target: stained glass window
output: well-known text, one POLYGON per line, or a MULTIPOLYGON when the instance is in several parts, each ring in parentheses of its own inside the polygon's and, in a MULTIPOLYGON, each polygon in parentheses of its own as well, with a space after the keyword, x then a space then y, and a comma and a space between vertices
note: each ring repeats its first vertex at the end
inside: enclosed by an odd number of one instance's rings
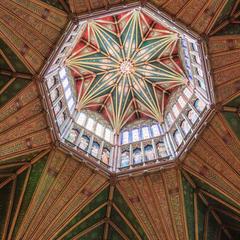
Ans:
POLYGON ((182 136, 179 131, 180 130, 175 130, 175 133, 174 131, 173 136, 177 145, 179 146, 182 142, 183 138, 182 140, 182 136))
POLYGON ((105 129, 104 139, 109 142, 112 142, 112 133, 110 129, 108 128, 105 129))
POLYGON ((145 139, 150 138, 150 133, 149 128, 145 126, 146 127, 142 127, 142 138, 145 139))
POLYGON ((179 111, 178 107, 175 105, 174 105, 172 109, 175 116, 177 118, 180 112, 179 111))
POLYGON ((141 163, 142 162, 142 158, 141 149, 139 148, 137 148, 133 150, 133 163, 136 164, 141 163))
POLYGON ((78 134, 79 134, 77 130, 73 129, 72 129, 69 134, 67 138, 67 140, 73 143, 76 141, 78 134))
POLYGON ((91 155, 95 156, 93 157, 98 157, 98 153, 100 148, 100 145, 96 142, 94 141, 92 145, 91 151, 91 155))
POLYGON ((156 124, 151 126, 152 131, 152 135, 155 137, 160 135, 160 130, 158 125, 156 124))
POLYGON ((156 158, 155 157, 152 145, 148 145, 144 147, 145 157, 146 161, 152 160, 156 158))
POLYGON ((90 130, 91 131, 92 131, 95 124, 95 122, 92 118, 88 118, 87 124, 86 125, 86 129, 90 130))
POLYGON ((87 151, 90 140, 86 135, 83 135, 81 138, 79 146, 81 149, 87 151))
POLYGON ((110 152, 107 148, 104 148, 102 154, 102 160, 105 164, 109 164, 110 152))
POLYGON ((181 128, 186 135, 187 135, 190 130, 190 126, 186 120, 183 120, 181 123, 181 128))
POLYGON ((129 132, 128 131, 124 131, 122 134, 122 144, 127 144, 129 141, 129 132))
POLYGON ((79 115, 78 120, 77 118, 77 123, 82 126, 84 126, 86 121, 87 117, 85 113, 81 112, 79 115))
POLYGON ((167 154, 166 148, 164 142, 158 142, 156 145, 157 150, 159 157, 162 157, 160 158, 165 157, 167 156, 167 154))
POLYGON ((182 108, 186 105, 186 103, 182 96, 181 96, 178 98, 178 102, 182 108))
POLYGON ((185 88, 183 92, 184 94, 188 99, 191 98, 192 94, 192 92, 187 88, 185 88))
POLYGON ((125 167, 129 166, 130 158, 130 156, 129 151, 124 151, 123 153, 122 151, 121 158, 121 167, 125 167))
POLYGON ((198 117, 198 115, 192 110, 190 110, 187 115, 188 119, 194 124, 196 121, 198 117))
POLYGON ((133 129, 132 132, 132 139, 133 143, 134 141, 138 141, 140 139, 139 136, 139 129, 133 129))
POLYGON ((96 134, 97 135, 101 137, 103 136, 103 134, 104 128, 102 124, 98 123, 97 123, 95 132, 96 134))
POLYGON ((206 106, 204 102, 198 99, 196 101, 195 99, 194 106, 199 112, 202 112, 205 107, 206 106))

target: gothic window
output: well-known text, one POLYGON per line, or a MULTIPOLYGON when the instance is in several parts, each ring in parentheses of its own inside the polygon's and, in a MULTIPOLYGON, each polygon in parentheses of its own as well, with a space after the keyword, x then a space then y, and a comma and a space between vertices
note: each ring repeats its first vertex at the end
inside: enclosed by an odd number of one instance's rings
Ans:
POLYGON ((103 148, 102 157, 102 162, 108 165, 109 163, 110 156, 110 152, 107 148, 103 148))
POLYGON ((78 120, 77 118, 77 123, 82 126, 84 126, 86 122, 87 118, 86 114, 81 112, 79 115, 78 120))
POLYGON ((192 92, 187 88, 185 88, 183 92, 184 94, 188 99, 191 98, 192 94, 192 92))
POLYGON ((179 131, 180 130, 175 130, 175 132, 173 134, 174 139, 178 147, 180 144, 181 144, 183 139, 182 140, 182 136, 179 131))
POLYGON ((154 137, 161 135, 160 134, 160 130, 158 125, 156 124, 151 126, 152 134, 154 137))
POLYGON ((180 124, 182 131, 183 129, 184 134, 187 135, 190 130, 190 126, 186 120, 184 120, 181 122, 181 126, 180 124))
POLYGON ((86 135, 83 135, 81 138, 79 146, 81 149, 87 151, 90 140, 86 135))
POLYGON ((100 148, 100 145, 96 142, 94 141, 92 145, 91 151, 91 155, 95 157, 98 157, 98 153, 100 148))
POLYGON ((137 148, 133 150, 133 163, 136 164, 141 163, 142 162, 142 158, 141 149, 139 148, 137 148))
POLYGON ((172 109, 175 117, 177 118, 180 112, 179 111, 178 107, 175 105, 174 105, 172 109))
POLYGON ((198 99, 196 99, 194 103, 194 106, 198 111, 199 112, 201 113, 205 107, 205 103, 202 101, 198 99))
POLYGON ((95 121, 91 118, 88 118, 86 126, 86 130, 87 129, 91 131, 93 131, 94 125, 95 125, 95 121))
POLYGON ((62 103, 60 100, 54 108, 55 114, 57 115, 60 111, 62 108, 62 103))
POLYGON ((167 155, 166 148, 164 142, 158 142, 156 145, 158 156, 162 158, 162 157, 166 157, 167 155))
POLYGON ((104 139, 109 142, 112 142, 112 133, 110 129, 109 128, 105 128, 104 139))
POLYGON ((47 82, 48 89, 51 89, 56 83, 56 77, 55 76, 53 77, 48 79, 47 82))
POLYGON ((122 134, 122 144, 127 144, 129 141, 129 132, 128 131, 124 131, 122 134))
POLYGON ((132 141, 134 142, 135 141, 139 141, 140 140, 139 133, 139 129, 133 129, 132 132, 132 141))
POLYGON ((149 127, 144 126, 143 128, 142 126, 142 139, 146 139, 150 138, 150 134, 149 127))
POLYGON ((148 145, 144 147, 145 156, 146 160, 147 161, 155 159, 155 157, 152 145, 148 145))
POLYGON ((102 124, 98 123, 97 123, 95 132, 96 134, 97 135, 101 137, 103 136, 103 134, 104 128, 102 124))
POLYGON ((129 166, 130 158, 130 156, 129 151, 123 151, 121 155, 121 167, 125 167, 129 166))
POLYGON ((65 112, 61 113, 58 117, 57 121, 59 126, 61 126, 66 118, 66 114, 64 113, 65 112))
POLYGON ((179 105, 183 108, 186 104, 186 103, 182 96, 181 95, 178 99, 178 101, 179 105))
POLYGON ((72 129, 69 134, 67 138, 67 140, 73 143, 75 143, 76 140, 79 134, 79 133, 76 129, 72 129))
POLYGON ((189 112, 188 110, 187 116, 190 121, 194 124, 196 121, 198 117, 198 115, 194 112, 196 111, 191 110, 189 112))
POLYGON ((50 94, 52 102, 54 102, 59 96, 59 91, 60 90, 56 89, 50 92, 52 93, 50 94))

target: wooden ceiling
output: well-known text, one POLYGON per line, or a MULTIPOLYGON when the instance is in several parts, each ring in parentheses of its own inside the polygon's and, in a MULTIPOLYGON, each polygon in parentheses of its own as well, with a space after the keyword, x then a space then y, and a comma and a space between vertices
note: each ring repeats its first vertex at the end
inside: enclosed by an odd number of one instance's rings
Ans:
POLYGON ((79 162, 60 150, 57 143, 52 142, 51 133, 46 117, 48 113, 43 107, 38 88, 38 74, 52 51, 70 19, 77 14, 88 13, 102 8, 107 9, 116 4, 124 4, 129 1, 57 0, 1 0, 0 5, 0 212, 0 238, 4 240, 55 239, 174 239, 180 240, 221 239, 240 239, 240 118, 239 114, 240 100, 240 32, 238 17, 240 6, 238 0, 156 0, 148 1, 158 7, 203 36, 205 40, 210 61, 216 101, 215 114, 200 135, 196 136, 196 142, 174 166, 157 172, 121 178, 106 175, 79 162))

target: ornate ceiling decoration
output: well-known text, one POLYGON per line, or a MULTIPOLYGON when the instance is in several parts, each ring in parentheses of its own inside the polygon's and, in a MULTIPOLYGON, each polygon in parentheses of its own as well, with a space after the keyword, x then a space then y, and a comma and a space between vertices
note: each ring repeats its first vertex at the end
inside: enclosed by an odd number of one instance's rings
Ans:
POLYGON ((121 13, 116 15, 104 17, 87 21, 84 25, 84 29, 81 37, 71 54, 66 61, 66 66, 70 68, 75 78, 78 92, 78 100, 77 107, 79 111, 86 109, 90 109, 101 112, 110 122, 113 128, 118 132, 128 122, 144 117, 149 117, 159 122, 163 122, 164 107, 166 106, 169 95, 179 86, 186 83, 187 79, 182 69, 180 60, 178 46, 179 34, 160 24, 140 10, 134 8, 134 10, 121 13))

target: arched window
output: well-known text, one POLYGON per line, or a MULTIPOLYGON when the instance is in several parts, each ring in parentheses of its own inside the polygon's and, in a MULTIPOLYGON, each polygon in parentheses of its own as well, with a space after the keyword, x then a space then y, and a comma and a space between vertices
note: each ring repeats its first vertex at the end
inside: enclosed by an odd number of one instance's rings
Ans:
POLYGON ((146 139, 150 138, 150 132, 149 127, 145 126, 143 127, 142 127, 141 131, 142 129, 142 139, 146 139))
POLYGON ((190 130, 190 126, 186 120, 184 120, 182 121, 180 126, 183 131, 186 136, 190 130))
POLYGON ((59 90, 57 89, 53 89, 55 90, 51 91, 51 94, 50 94, 52 102, 54 102, 59 96, 59 90))
POLYGON ((152 145, 148 145, 144 147, 145 158, 146 160, 147 161, 155 159, 154 151, 153 150, 153 146, 152 145))
POLYGON ((194 106, 198 111, 199 112, 201 113, 204 109, 206 105, 205 104, 204 102, 198 99, 196 99, 194 103, 194 106))
POLYGON ((60 100, 54 108, 55 114, 58 114, 62 108, 62 103, 60 100))
POLYGON ((129 132, 128 131, 124 131, 122 134, 122 142, 121 140, 122 144, 126 144, 129 143, 129 132))
POLYGON ((67 140, 73 143, 76 141, 77 137, 79 134, 79 133, 76 129, 72 129, 69 134, 67 138, 67 140))
POLYGON ((162 158, 167 156, 167 153, 166 148, 164 142, 159 142, 156 144, 157 152, 159 157, 162 158))
POLYGON ((57 119, 58 125, 61 126, 66 118, 66 113, 64 112, 60 114, 57 119))
POLYGON ((97 123, 95 132, 96 134, 97 135, 101 137, 103 136, 103 134, 104 128, 102 124, 98 123, 97 123))
POLYGON ((180 130, 175 130, 175 132, 173 134, 174 139, 177 145, 179 146, 182 142, 183 138, 182 140, 182 136, 179 131, 180 130))
POLYGON ((133 142, 138 141, 140 140, 139 131, 139 129, 133 129, 132 132, 132 140, 133 142))
POLYGON ((189 112, 188 110, 187 116, 190 121, 194 124, 196 121, 198 117, 196 113, 192 110, 190 110, 189 112))
POLYGON ((77 120, 77 124, 82 125, 80 126, 84 126, 86 122, 87 117, 85 113, 81 112, 79 115, 78 119, 77 120))
POLYGON ((52 88, 56 83, 56 77, 55 76, 53 77, 48 79, 47 82, 48 89, 52 88))
POLYGON ((96 142, 94 141, 92 145, 91 151, 91 155, 95 157, 98 157, 98 153, 100 148, 100 145, 96 142))
POLYGON ((125 167, 129 166, 130 158, 130 156, 129 151, 123 151, 121 154, 121 167, 125 167))
POLYGON ((102 157, 102 162, 108 165, 109 163, 110 156, 110 152, 107 148, 103 148, 102 157))
POLYGON ((174 104, 172 109, 173 111, 174 116, 177 118, 179 114, 180 113, 178 108, 176 104, 174 104))
POLYGON ((133 150, 133 163, 136 164, 141 163, 142 162, 142 158, 141 149, 139 148, 137 148, 133 150))
POLYGON ((88 131, 93 131, 94 125, 95 125, 95 121, 91 118, 88 118, 86 126, 86 129, 90 130, 88 131))
POLYGON ((159 136, 160 134, 160 130, 158 125, 156 124, 154 125, 152 125, 151 128, 153 137, 159 136))
POLYGON ((88 148, 88 147, 90 140, 88 136, 84 135, 81 137, 81 138, 79 146, 81 149, 86 151, 88 148))

